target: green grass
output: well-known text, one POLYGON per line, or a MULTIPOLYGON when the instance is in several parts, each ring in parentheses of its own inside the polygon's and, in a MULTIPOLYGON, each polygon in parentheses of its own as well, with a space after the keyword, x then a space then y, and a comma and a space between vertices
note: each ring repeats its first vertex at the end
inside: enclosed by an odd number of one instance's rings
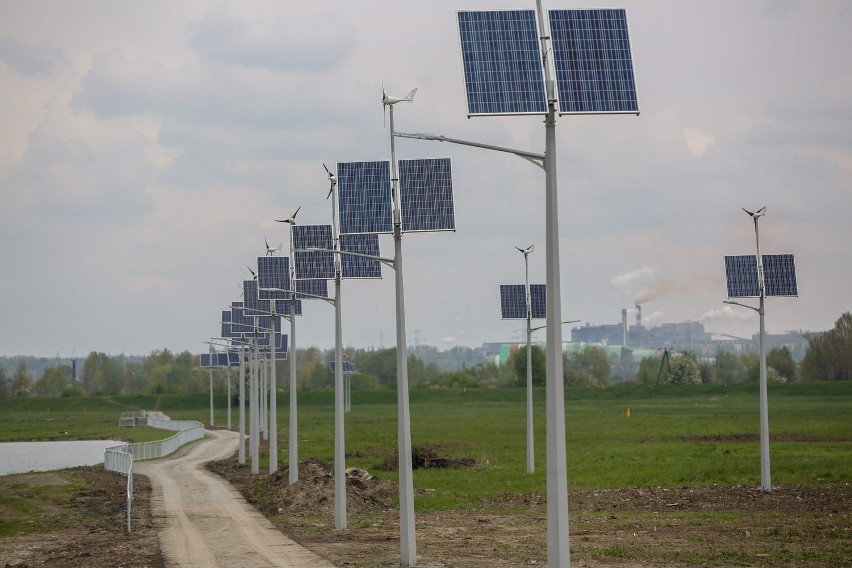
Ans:
POLYGON ((69 473, 61 472, 61 480, 45 484, 39 483, 31 484, 27 475, 13 475, 8 478, 8 483, 0 493, 0 537, 29 532, 37 532, 48 530, 62 520, 64 514, 60 506, 82 487, 81 481, 69 473))
MULTIPOLYGON (((604 389, 573 389, 566 391, 566 423, 569 489, 726 484, 759 484, 759 444, 755 441, 732 441, 732 435, 759 435, 758 385, 751 383, 729 386, 717 385, 648 387, 627 385, 604 389)), ((472 390, 412 390, 410 398, 412 446, 433 446, 443 455, 475 457, 477 468, 414 471, 415 488, 442 490, 416 499, 418 511, 473 507, 502 494, 545 493, 546 482, 544 389, 534 391, 536 473, 525 473, 525 389, 472 390)), ((852 478, 852 382, 769 385, 770 434, 808 436, 810 441, 772 441, 771 446, 772 481, 775 485, 806 483, 838 483, 852 478)), ((33 399, 0 402, 0 440, 65 439, 56 432, 67 431, 75 438, 156 436, 142 429, 117 429, 119 412, 143 408, 161 410, 175 418, 209 422, 208 394, 71 399, 33 399)), ((396 391, 357 391, 353 393, 353 411, 345 416, 347 463, 395 480, 397 473, 376 471, 397 445, 396 391)), ((299 392, 299 458, 316 457, 332 462, 334 443, 333 393, 326 391, 299 392)), ((279 460, 287 460, 289 396, 285 391, 278 396, 279 460)), ((226 425, 225 394, 215 395, 215 424, 226 425)), ((238 408, 232 408, 233 430, 238 428, 238 408)))

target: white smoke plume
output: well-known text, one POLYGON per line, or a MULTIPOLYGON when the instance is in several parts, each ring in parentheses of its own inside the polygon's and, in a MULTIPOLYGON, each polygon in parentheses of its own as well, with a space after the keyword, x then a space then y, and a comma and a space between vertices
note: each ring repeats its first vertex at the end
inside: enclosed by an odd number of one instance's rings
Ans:
POLYGON ((727 305, 717 310, 710 310, 702 316, 701 321, 704 324, 724 322, 733 322, 737 323, 753 321, 754 317, 753 311, 745 308, 727 305))
POLYGON ((629 297, 635 294, 635 290, 647 288, 656 278, 657 274, 656 270, 647 266, 642 267, 611 278, 611 285, 622 294, 629 297))

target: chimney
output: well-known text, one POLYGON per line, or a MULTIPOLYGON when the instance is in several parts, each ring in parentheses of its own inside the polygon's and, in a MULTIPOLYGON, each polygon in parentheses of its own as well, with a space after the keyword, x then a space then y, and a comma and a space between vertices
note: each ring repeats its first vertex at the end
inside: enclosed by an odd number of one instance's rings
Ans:
POLYGON ((636 326, 639 327, 642 325, 642 320, 641 322, 642 314, 641 305, 636 303, 635 307, 636 313, 636 326))
POLYGON ((622 308, 622 329, 623 335, 622 346, 626 348, 627 346, 627 312, 626 308, 622 308))

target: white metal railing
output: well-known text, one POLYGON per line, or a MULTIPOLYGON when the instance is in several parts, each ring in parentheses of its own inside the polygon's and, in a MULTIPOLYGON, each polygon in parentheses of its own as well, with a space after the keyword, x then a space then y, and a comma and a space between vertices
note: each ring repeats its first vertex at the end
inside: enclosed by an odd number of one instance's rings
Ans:
POLYGON ((128 427, 134 427, 144 425, 146 424, 146 413, 145 409, 140 411, 126 412, 122 413, 119 419, 119 428, 128 427))
MULTIPOLYGON (((173 420, 145 417, 145 410, 140 413, 133 413, 133 426, 137 425, 140 418, 146 420, 148 426, 167 430, 178 431, 175 435, 167 439, 140 443, 128 443, 106 448, 104 452, 104 470, 117 472, 127 477, 127 531, 131 532, 131 508, 133 493, 133 461, 159 458, 169 455, 185 444, 200 439, 204 437, 204 425, 198 421, 182 420, 173 420)), ((129 413, 123 413, 122 419, 129 413)))

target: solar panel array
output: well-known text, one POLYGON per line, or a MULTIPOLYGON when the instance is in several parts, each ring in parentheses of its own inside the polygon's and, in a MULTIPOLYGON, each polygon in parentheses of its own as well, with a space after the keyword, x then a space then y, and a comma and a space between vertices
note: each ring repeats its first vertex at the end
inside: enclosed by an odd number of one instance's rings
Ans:
POLYGON ((232 302, 231 307, 231 333, 230 337, 236 337, 253 333, 252 320, 245 315, 243 307, 243 302, 232 302))
POLYGON ((458 17, 468 110, 469 115, 510 114, 546 114, 548 109, 541 55, 540 41, 536 23, 536 13, 532 10, 501 10, 497 11, 459 11, 458 17))
POLYGON ((236 354, 231 354, 224 352, 222 353, 204 353, 200 354, 200 366, 203 368, 214 368, 221 367, 238 366, 238 358, 236 363, 232 363, 229 355, 238 355, 236 354))
POLYGON ((402 231, 430 231, 455 230, 454 211, 452 187, 451 164, 449 158, 429 159, 399 160, 399 179, 402 225, 402 231))
POLYGON ((338 163, 337 169, 340 228, 342 234, 368 233, 373 234, 390 234, 393 229, 392 206, 392 190, 390 180, 390 165, 388 161, 374 161, 372 162, 358 162, 338 163))
MULTIPOLYGON (((545 114, 548 110, 536 13, 532 10, 503 10, 499 11, 460 11, 458 15, 459 29, 469 115, 508 114, 545 114)), ((624 9, 594 9, 590 10, 549 10, 549 20, 560 113, 639 113, 626 15, 624 9)))
MULTIPOLYGON (((756 255, 725 256, 726 274, 728 297, 760 297, 758 270, 756 255)), ((794 259, 792 254, 781 255, 762 255, 764 274, 765 296, 798 296, 794 259)))
MULTIPOLYGON (((502 319, 527 319, 527 307, 525 285, 500 285, 501 307, 502 319)), ((531 308, 531 317, 534 319, 546 319, 546 285, 542 284, 530 284, 531 308)))
MULTIPOLYGON (((342 361, 342 374, 355 374, 358 372, 355 365, 348 361, 342 361)), ((336 366, 336 361, 329 361, 329 366, 332 373, 335 372, 336 366)))
POLYGON ((330 279, 335 277, 334 268, 334 254, 330 252, 299 252, 300 249, 315 248, 324 249, 328 251, 332 250, 334 246, 331 225, 298 225, 293 227, 292 236, 294 249, 295 273, 296 279, 330 279))
POLYGON ((592 9, 588 10, 549 10, 549 16, 560 113, 639 113, 626 14, 624 9, 592 9))
MULTIPOLYGON (((381 263, 377 260, 364 257, 345 255, 341 255, 341 274, 343 278, 381 278, 381 263)), ((351 252, 375 256, 380 255, 378 235, 374 234, 345 234, 340 236, 340 250, 344 252, 351 252)))
MULTIPOLYGON (((274 338, 276 349, 276 360, 282 360, 287 359, 288 336, 285 334, 275 333, 274 338)), ((261 358, 268 359, 271 357, 270 338, 269 334, 264 334, 262 339, 259 343, 259 347, 258 352, 261 358)))
POLYGON ((259 300, 276 300, 289 298, 289 293, 283 292, 290 289, 289 257, 264 256, 257 258, 258 271, 257 272, 258 294, 259 300), (276 289, 282 291, 273 291, 267 289, 276 289))

